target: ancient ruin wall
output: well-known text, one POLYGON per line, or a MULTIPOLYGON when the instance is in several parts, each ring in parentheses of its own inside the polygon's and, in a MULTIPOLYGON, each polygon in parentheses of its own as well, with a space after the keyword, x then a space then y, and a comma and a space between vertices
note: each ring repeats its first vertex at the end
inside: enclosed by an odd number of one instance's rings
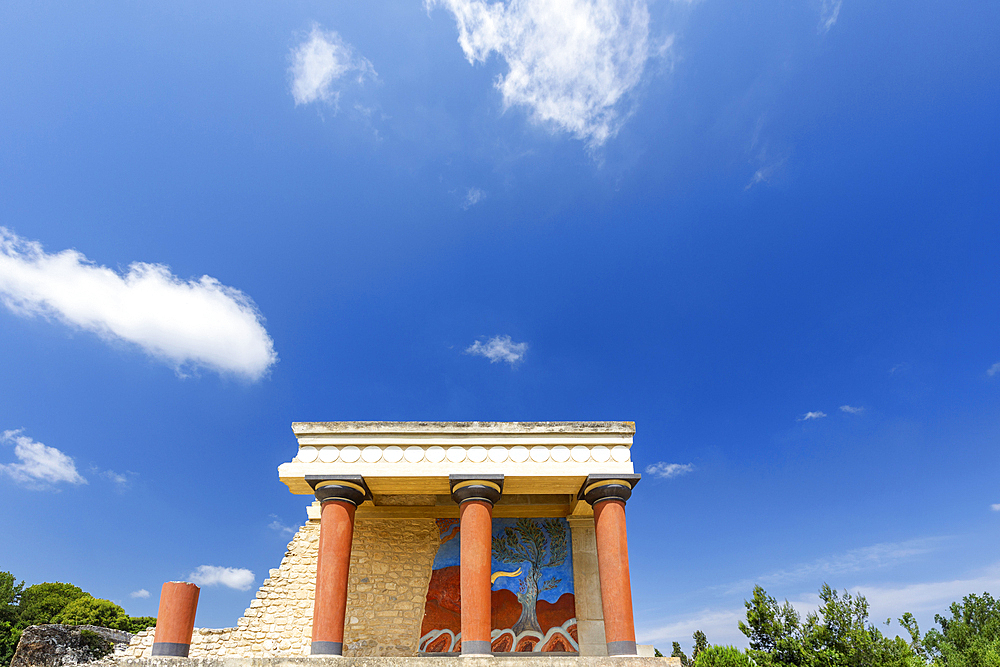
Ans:
MULTIPOLYGON (((356 522, 352 550, 344 646, 344 656, 416 656, 432 564, 439 544, 439 531, 433 519, 395 520, 360 520, 356 522)), ((292 539, 278 569, 273 568, 235 628, 195 630, 190 653, 191 658, 220 656, 241 657, 300 656, 309 654, 319 531, 319 521, 307 521, 292 539)), ((127 652, 130 657, 151 657, 155 628, 135 636, 127 652)))

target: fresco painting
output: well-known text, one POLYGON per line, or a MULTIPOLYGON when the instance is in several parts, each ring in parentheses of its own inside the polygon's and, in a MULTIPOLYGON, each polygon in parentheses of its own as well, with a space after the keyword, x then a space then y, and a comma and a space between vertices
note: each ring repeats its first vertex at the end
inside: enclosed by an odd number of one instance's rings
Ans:
MULTIPOLYGON (((491 639, 493 652, 578 652, 569 526, 565 519, 494 519, 492 526, 492 593, 491 608, 492 626, 491 639)), ((425 653, 461 652, 460 535, 458 519, 438 519, 440 545, 435 559, 425 607, 419 650, 425 653)))

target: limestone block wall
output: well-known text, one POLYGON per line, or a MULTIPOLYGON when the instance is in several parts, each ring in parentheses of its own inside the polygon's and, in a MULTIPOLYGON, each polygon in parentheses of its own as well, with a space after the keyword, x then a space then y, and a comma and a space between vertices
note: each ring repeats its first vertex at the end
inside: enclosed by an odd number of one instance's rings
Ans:
MULTIPOLYGON (((416 654, 432 564, 439 544, 439 531, 433 519, 360 519, 356 522, 352 550, 344 647, 344 656, 408 656, 416 654)), ((291 541, 278 569, 272 569, 235 628, 195 630, 190 653, 191 658, 223 656, 238 657, 300 656, 309 654, 320 522, 311 520, 301 527, 291 541)), ((134 636, 126 655, 131 657, 150 657, 155 634, 154 628, 134 636)))

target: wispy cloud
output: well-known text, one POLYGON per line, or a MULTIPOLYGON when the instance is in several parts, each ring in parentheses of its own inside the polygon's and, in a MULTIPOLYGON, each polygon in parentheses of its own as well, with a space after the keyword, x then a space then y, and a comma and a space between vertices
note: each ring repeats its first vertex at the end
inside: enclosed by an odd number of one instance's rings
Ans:
POLYGON ((297 105, 321 101, 331 103, 336 106, 340 92, 333 90, 334 83, 347 73, 353 72, 357 83, 363 83, 366 77, 376 78, 377 74, 370 61, 354 53, 354 49, 341 38, 337 32, 324 30, 317 24, 313 24, 310 32, 302 42, 292 50, 291 57, 292 63, 289 69, 291 81, 291 93, 297 105))
POLYGON ((740 581, 725 587, 730 592, 746 591, 755 584, 760 584, 765 587, 815 581, 819 581, 836 576, 884 568, 921 555, 935 551, 946 538, 935 537, 917 539, 895 543, 881 543, 848 551, 794 566, 788 569, 779 570, 753 579, 740 581))
POLYGON ((186 367, 203 367, 253 380, 259 380, 277 360, 272 341, 263 326, 263 318, 253 302, 247 295, 208 276, 186 281, 176 278, 165 265, 132 262, 124 276, 107 267, 95 265, 79 252, 71 249, 52 254, 44 252, 40 244, 22 239, 5 228, 0 227, 0 302, 17 315, 51 317, 109 340, 121 340, 137 345, 148 354, 169 364, 179 373, 186 367))
POLYGON ((23 435, 21 430, 6 430, 0 436, 0 441, 15 444, 14 453, 19 463, 0 464, 0 472, 5 474, 18 483, 34 489, 42 489, 57 483, 86 484, 87 480, 78 473, 73 459, 56 448, 47 446, 23 435))
POLYGON ((821 411, 809 411, 799 418, 798 417, 797 421, 803 421, 814 420, 824 418, 828 416, 827 414, 821 411))
POLYGON ((462 207, 465 211, 475 205, 485 197, 486 193, 482 190, 478 188, 468 188, 462 207))
POLYGON ((293 536, 297 531, 296 527, 286 525, 282 523, 277 515, 271 513, 270 517, 274 520, 267 526, 272 530, 284 536, 293 536))
POLYGON ((641 643, 662 645, 658 648, 663 648, 668 642, 677 641, 685 646, 689 643, 693 634, 697 629, 703 631, 713 644, 723 643, 727 644, 732 643, 745 644, 745 640, 739 632, 738 622, 745 619, 745 610, 742 604, 735 604, 729 609, 705 609, 684 618, 680 618, 662 625, 644 628, 637 628, 637 638, 641 643))
POLYGON ((1000 503, 996 503, 998 504, 993 504, 990 506, 992 511, 995 511, 1000 512, 1000 503))
POLYGON ((248 569, 202 565, 189 575, 191 581, 200 586, 213 586, 220 585, 243 591, 250 589, 255 579, 253 572, 248 569))
POLYGON ((150 592, 145 589, 140 589, 130 593, 130 597, 136 599, 146 599, 150 597, 150 592))
POLYGON ((660 462, 645 467, 645 473, 664 479, 668 479, 690 473, 695 469, 693 464, 684 464, 660 462))
POLYGON ((856 407, 848 405, 843 405, 839 408, 843 413, 853 414, 857 415, 863 413, 866 409, 863 407, 856 407))
POLYGON ((509 335, 502 336, 498 335, 491 338, 484 342, 477 340, 465 350, 464 353, 486 357, 492 363, 503 361, 513 365, 522 360, 528 348, 527 342, 514 343, 509 335))
POLYGON ((111 470, 105 470, 101 471, 96 469, 92 470, 101 477, 115 485, 116 489, 120 492, 126 491, 131 488, 134 479, 139 474, 128 470, 121 474, 111 470))
POLYGON ((469 63, 485 62, 493 51, 506 61, 508 73, 497 78, 496 85, 502 95, 505 108, 516 106, 525 108, 533 120, 585 140, 592 146, 599 146, 616 133, 627 113, 620 108, 625 97, 639 82, 649 55, 649 12, 645 0, 552 0, 545 2, 487 2, 483 0, 424 0, 428 10, 439 5, 451 11, 457 22, 461 47, 469 63))
POLYGON ((829 31, 837 21, 842 4, 842 0, 821 0, 819 32, 822 34, 829 31))
POLYGON ((986 372, 987 376, 992 377, 997 375, 1000 371, 1000 362, 999 362, 992 365, 986 372))

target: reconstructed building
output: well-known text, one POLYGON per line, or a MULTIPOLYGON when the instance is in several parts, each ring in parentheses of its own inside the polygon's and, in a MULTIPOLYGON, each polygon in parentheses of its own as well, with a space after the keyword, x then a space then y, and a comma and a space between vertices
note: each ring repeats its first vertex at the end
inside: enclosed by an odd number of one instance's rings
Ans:
MULTIPOLYGON (((279 568, 272 571, 236 628, 195 631, 190 657, 303 655, 538 654, 594 656, 636 654, 624 508, 640 476, 634 473, 630 450, 635 430, 633 422, 310 422, 291 425, 299 443, 296 455, 277 469, 291 493, 316 496, 305 524, 294 537, 279 568)), ((151 632, 133 642, 132 656, 147 656, 154 638, 151 632)))

